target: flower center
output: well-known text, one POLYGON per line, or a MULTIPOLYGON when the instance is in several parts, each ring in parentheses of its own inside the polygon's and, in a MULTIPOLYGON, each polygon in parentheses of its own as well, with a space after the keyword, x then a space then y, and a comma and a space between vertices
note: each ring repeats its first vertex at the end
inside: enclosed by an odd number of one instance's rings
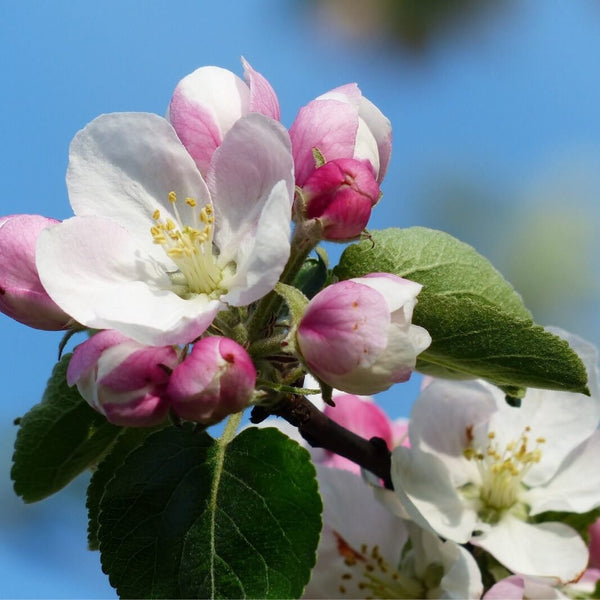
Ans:
POLYGON ((486 507, 498 511, 507 509, 512 507, 517 503, 519 494, 523 488, 523 479, 532 466, 540 461, 542 454, 540 447, 546 441, 543 437, 535 439, 535 445, 531 449, 529 437, 530 428, 528 425, 518 439, 510 441, 502 450, 495 440, 496 434, 492 430, 488 434, 488 444, 483 452, 475 450, 472 443, 462 452, 467 459, 476 461, 482 482, 479 497, 486 507))
MULTIPOLYGON (((154 243, 162 246, 165 252, 177 266, 180 271, 170 274, 175 293, 185 298, 191 294, 211 294, 217 290, 222 277, 221 269, 216 265, 212 242, 214 217, 212 206, 206 205, 198 211, 193 210, 193 216, 192 223, 186 225, 181 218, 177 206, 177 196, 172 190, 167 197, 173 208, 177 223, 170 218, 162 219, 160 210, 156 209, 152 216, 155 223, 150 230, 154 243)), ((188 197, 184 202, 191 208, 196 210, 197 200, 188 197)))
POLYGON ((423 598, 426 590, 422 583, 418 580, 402 573, 395 567, 390 565, 380 554, 378 546, 369 547, 365 544, 361 545, 360 551, 354 550, 338 533, 334 532, 337 541, 338 551, 348 569, 341 574, 341 581, 338 589, 339 593, 353 597, 387 599, 423 598))

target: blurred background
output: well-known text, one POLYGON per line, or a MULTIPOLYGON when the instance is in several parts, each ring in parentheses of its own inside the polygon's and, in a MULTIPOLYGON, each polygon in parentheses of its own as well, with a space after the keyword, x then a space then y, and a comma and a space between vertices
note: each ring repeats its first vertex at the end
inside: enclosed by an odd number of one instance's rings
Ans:
MULTIPOLYGON (((468 0, 153 0, 57 1, 0 0, 0 168, 4 188, 1 214, 38 213, 63 219, 71 215, 64 183, 69 143, 75 132, 101 112, 148 111, 163 114, 177 81, 200 65, 216 64, 241 74, 240 55, 270 80, 280 99, 283 124, 290 126, 299 107, 333 87, 353 81, 393 122, 394 142, 391 166, 383 186, 384 197, 373 213, 370 228, 420 225, 442 229, 471 244, 491 260, 523 296, 538 323, 559 325, 600 344, 599 288, 600 136, 600 6, 594 0, 540 0, 485 3, 468 0)), ((9 473, 15 430, 13 420, 38 402, 56 357, 60 335, 30 330, 0 315, 0 372, 3 400, 0 406, 0 596, 15 598, 111 598, 116 596, 101 571, 98 554, 86 550, 85 476, 46 502, 26 506, 13 493, 9 473)), ((380 397, 391 417, 408 415, 419 384, 418 376, 407 385, 397 386, 380 397)), ((341 247, 330 250, 334 260, 341 247)))

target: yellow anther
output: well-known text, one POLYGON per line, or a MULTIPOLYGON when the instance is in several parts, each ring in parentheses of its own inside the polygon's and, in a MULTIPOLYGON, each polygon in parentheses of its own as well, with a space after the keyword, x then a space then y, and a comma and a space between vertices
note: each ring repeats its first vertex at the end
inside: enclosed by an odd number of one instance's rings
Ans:
POLYGON ((187 197, 185 200, 186 204, 187 204, 191 207, 195 207, 197 204, 196 200, 190 197, 187 197))
POLYGON ((168 195, 168 200, 173 204, 177 201, 177 197, 175 192, 174 191, 170 191, 168 195))
POLYGON ((495 432, 493 431, 489 431, 487 435, 488 439, 494 439, 496 436, 495 432))
POLYGON ((177 227, 175 223, 170 219, 167 219, 166 224, 166 230, 168 231, 172 231, 176 229, 177 227))
POLYGON ((157 209, 153 212, 152 218, 154 219, 152 220, 156 220, 160 219, 160 211, 161 210, 157 209))
POLYGON ((540 444, 544 443, 546 442, 546 438, 542 437, 538 437, 536 440, 537 443, 540 444))

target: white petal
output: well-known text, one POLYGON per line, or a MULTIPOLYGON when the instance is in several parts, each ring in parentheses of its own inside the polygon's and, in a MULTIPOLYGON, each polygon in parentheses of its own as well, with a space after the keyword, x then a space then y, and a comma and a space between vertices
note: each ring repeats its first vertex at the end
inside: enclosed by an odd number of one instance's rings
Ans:
POLYGON ((452 381, 435 379, 424 388, 413 407, 410 420, 409 435, 412 446, 436 455, 447 467, 456 486, 460 486, 466 483, 479 481, 479 475, 475 463, 466 459, 463 454, 474 434, 474 429, 485 423, 496 410, 496 403, 488 389, 476 381, 452 381))
POLYGON ((274 187, 264 206, 254 231, 247 230, 238 240, 236 273, 230 278, 224 279, 222 283, 230 292, 222 297, 226 303, 236 306, 244 306, 262 297, 272 290, 278 281, 288 259, 290 251, 290 214, 288 188, 285 181, 280 181, 274 187))
POLYGON ((154 224, 152 217, 154 211, 159 208, 163 216, 171 215, 172 208, 168 200, 169 192, 174 191, 181 200, 177 205, 187 223, 192 211, 183 201, 186 197, 193 197, 201 207, 210 202, 208 189, 193 161, 170 124, 164 118, 148 113, 114 113, 100 116, 77 133, 71 144, 67 180, 70 201, 76 215, 109 216, 129 231, 138 245, 157 260, 164 261, 164 250, 153 243, 149 228, 154 224))
POLYGON ((444 571, 444 575, 437 590, 429 590, 428 597, 455 598, 459 599, 470 598, 479 598, 483 590, 483 586, 479 569, 472 555, 458 544, 449 540, 443 541, 436 535, 413 524, 408 524, 415 563, 415 572, 422 579, 428 566, 436 563, 442 565, 444 571))
POLYGON ((585 569, 588 561, 588 551, 583 541, 576 531, 564 524, 555 522, 532 524, 524 522, 507 513, 502 520, 482 535, 471 539, 472 543, 485 549, 512 572, 532 576, 557 578, 561 584, 577 579, 585 569))
POLYGON ((412 449, 397 447, 392 454, 391 474, 395 492, 411 519, 420 526, 434 531, 443 537, 462 543, 468 542, 477 524, 477 516, 474 510, 465 504, 450 480, 450 475, 445 465, 436 456, 412 449))
POLYGON ((600 454, 600 431, 596 430, 589 439, 574 450, 563 463, 553 479, 543 486, 534 487, 523 494, 524 501, 531 506, 531 514, 534 515, 550 510, 580 513, 586 512, 600 505, 600 470, 598 466, 598 458, 600 454))
POLYGON ((319 486, 324 505, 323 523, 324 527, 317 553, 317 562, 303 597, 308 598, 363 598, 365 593, 357 588, 357 580, 362 574, 363 566, 359 560, 351 581, 342 580, 342 575, 353 570, 345 563, 344 542, 355 552, 362 553, 365 544, 369 555, 376 545, 380 554, 389 565, 396 566, 408 535, 404 522, 391 514, 381 505, 374 501, 371 487, 354 474, 349 472, 317 465, 319 486))
POLYGON ((588 372, 588 380, 591 396, 566 392, 534 389, 529 389, 517 414, 521 417, 520 426, 531 425, 530 438, 544 437, 548 441, 541 446, 542 452, 541 460, 530 470, 525 479, 525 483, 530 486, 542 485, 551 478, 569 453, 592 434, 597 427, 600 416, 600 392, 598 388, 598 353, 595 347, 578 337, 561 330, 549 328, 552 332, 566 340, 582 359, 588 372))
POLYGON ((103 217, 75 217, 42 232, 37 245, 36 260, 41 280, 50 296, 77 321, 91 328, 117 330, 138 342, 150 345, 164 345, 189 342, 203 332, 210 323, 221 306, 221 302, 199 295, 187 301, 170 291, 171 283, 163 269, 144 253, 144 248, 139 248, 129 233, 113 221, 103 217))
POLYGON ((287 210, 277 209, 277 213, 286 212, 286 223, 277 223, 278 227, 288 231, 294 190, 293 167, 290 141, 286 130, 278 123, 260 114, 250 114, 235 123, 214 155, 208 179, 215 207, 215 242, 220 252, 220 260, 226 262, 233 260, 239 262, 245 247, 255 235, 265 211, 265 205, 277 198, 277 203, 286 204, 287 210))
POLYGON ((324 505, 323 520, 326 525, 340 534, 351 546, 359 551, 363 543, 371 547, 378 546, 382 556, 393 564, 399 559, 401 550, 408 538, 408 532, 403 521, 388 511, 386 507, 375 500, 372 486, 363 481, 361 477, 349 471, 316 465, 320 492, 324 505))

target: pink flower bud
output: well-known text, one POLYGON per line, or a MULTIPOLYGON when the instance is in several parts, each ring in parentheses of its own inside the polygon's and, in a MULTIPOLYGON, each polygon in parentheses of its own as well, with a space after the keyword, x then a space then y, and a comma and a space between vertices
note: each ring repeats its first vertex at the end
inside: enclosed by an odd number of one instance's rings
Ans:
POLYGON ((76 385, 80 393, 93 408, 106 416, 107 420, 113 424, 125 426, 150 426, 158 424, 165 419, 170 407, 166 394, 169 372, 180 362, 177 350, 171 346, 156 347, 143 345, 128 338, 116 331, 103 330, 75 348, 67 372, 67 382, 70 386, 76 385))
POLYGON ((353 159, 338 159, 326 163, 311 174, 305 182, 303 189, 307 219, 320 219, 323 229, 323 240, 347 240, 358 237, 366 226, 370 217, 372 207, 378 202, 380 195, 379 185, 375 179, 370 163, 353 159))
POLYGON ((391 125, 389 121, 374 104, 364 97, 356 84, 348 84, 334 89, 310 102, 300 110, 290 130, 297 185, 303 187, 310 175, 316 168, 313 152, 316 148, 327 162, 342 158, 350 158, 369 161, 378 184, 383 180, 389 162, 391 151, 391 125))
POLYGON ((256 370, 249 355, 243 347, 227 337, 212 336, 199 340, 185 359, 173 372, 168 387, 168 394, 176 414, 185 419, 205 424, 216 423, 230 414, 243 410, 251 399, 255 388, 256 378, 256 370))
POLYGON ((222 142, 223 138, 237 120, 246 114, 255 112, 263 114, 276 120, 280 118, 279 104, 275 93, 267 80, 242 59, 245 81, 227 69, 213 66, 202 67, 183 78, 176 86, 170 104, 167 116, 183 144, 194 159, 198 168, 204 177, 207 173, 213 153, 222 142))
POLYGON ((67 329, 72 322, 71 318, 55 304, 46 292, 40 281, 35 261, 35 252, 38 235, 45 228, 59 222, 55 220, 37 215, 13 215, 0 218, 0 311, 12 318, 31 327, 46 330, 58 330, 67 329))
POLYGON ((310 301, 297 329, 297 343, 301 354, 310 371, 318 378, 335 388, 354 394, 368 395, 388 389, 392 384, 408 380, 415 365, 417 355, 429 346, 431 339, 427 331, 421 327, 411 324, 412 312, 422 285, 387 273, 378 273, 329 285, 310 301))

